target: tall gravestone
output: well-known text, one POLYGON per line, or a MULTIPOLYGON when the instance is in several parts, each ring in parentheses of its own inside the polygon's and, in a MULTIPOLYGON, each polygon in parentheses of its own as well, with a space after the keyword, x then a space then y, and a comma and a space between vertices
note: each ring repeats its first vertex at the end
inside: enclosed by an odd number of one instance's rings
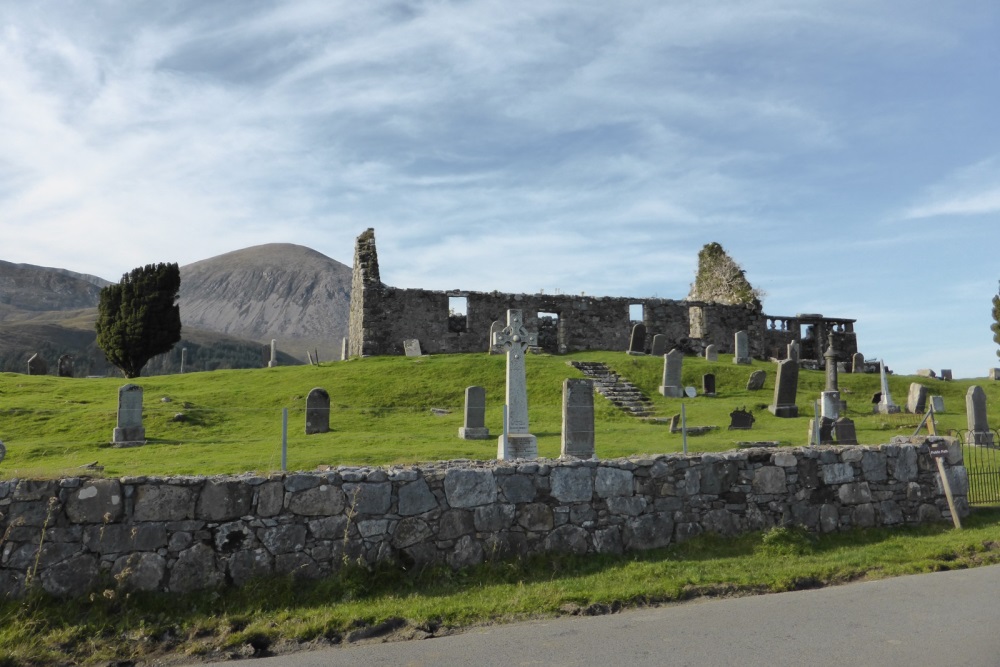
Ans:
POLYGON ((667 352, 666 346, 668 341, 666 335, 662 334, 657 334, 653 336, 651 348, 651 356, 661 356, 667 352))
POLYGON ((589 379, 565 379, 563 385, 562 433, 561 440, 561 457, 566 458, 590 459, 595 457, 595 427, 593 389, 593 381, 589 379))
POLYGON ((987 403, 985 391, 978 384, 969 388, 966 398, 967 421, 968 431, 965 441, 970 444, 993 446, 994 442, 993 434, 989 427, 987 415, 987 403))
POLYGON ((484 440, 490 438, 489 430, 485 424, 486 398, 486 391, 484 387, 478 386, 468 386, 465 392, 464 423, 458 430, 459 437, 466 440, 484 440))
POLYGON ((330 409, 330 396, 326 390, 318 387, 312 389, 307 396, 306 403, 305 426, 305 432, 307 435, 319 433, 325 433, 329 431, 330 409))
POLYGON ((909 389, 907 403, 907 412, 914 414, 922 414, 926 411, 927 397, 928 393, 926 387, 918 383, 911 383, 909 389))
POLYGON ((683 353, 676 349, 664 355, 663 383, 658 390, 664 397, 677 398, 683 397, 684 393, 682 382, 682 375, 683 353))
POLYGON ((631 333, 628 354, 637 355, 641 355, 645 353, 646 328, 643 323, 637 323, 633 328, 631 333))
POLYGON ((73 377, 73 357, 67 353, 58 357, 57 368, 59 377, 73 377))
POLYGON ((877 408, 877 412, 881 414, 894 414, 900 412, 900 408, 893 401, 889 389, 887 374, 884 361, 880 361, 881 396, 877 408))
POLYGON ((799 369, 798 362, 790 360, 785 360, 778 363, 773 403, 768 406, 768 410, 777 417, 788 418, 798 417, 798 408, 795 402, 797 394, 798 374, 799 369))
POLYGON ((119 388, 118 398, 117 425, 113 432, 112 444, 118 446, 133 446, 145 443, 145 431, 142 418, 143 404, 143 388, 134 384, 127 384, 119 388))
POLYGON ((832 421, 839 418, 841 409, 838 374, 839 369, 836 360, 836 355, 833 345, 833 339, 831 335, 828 347, 824 353, 826 388, 821 394, 821 416, 832 421))
POLYGON ((43 359, 39 353, 34 353, 29 359, 27 363, 28 375, 48 375, 48 363, 43 359))
POLYGON ((507 422, 505 432, 498 440, 498 459, 505 460, 524 458, 538 458, 537 438, 529 432, 525 366, 525 354, 528 347, 537 345, 538 341, 537 333, 528 332, 523 323, 521 310, 512 309, 507 311, 507 326, 494 337, 493 344, 503 347, 506 353, 506 392, 507 422))
POLYGON ((277 356, 276 344, 276 340, 272 339, 270 343, 270 358, 268 362, 268 367, 274 367, 278 365, 277 356))
POLYGON ((706 361, 714 363, 718 361, 718 355, 717 346, 714 344, 710 344, 706 346, 704 354, 706 361))
POLYGON ((736 332, 734 336, 734 352, 733 363, 747 365, 751 364, 748 335, 744 329, 736 332))

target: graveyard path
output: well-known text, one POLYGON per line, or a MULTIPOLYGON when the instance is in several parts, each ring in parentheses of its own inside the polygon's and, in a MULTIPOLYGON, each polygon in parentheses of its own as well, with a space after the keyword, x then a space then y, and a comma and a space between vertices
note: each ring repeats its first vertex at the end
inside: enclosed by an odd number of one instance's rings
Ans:
POLYGON ((1000 565, 966 570, 920 575, 796 592, 729 599, 698 601, 595 617, 566 617, 500 626, 475 628, 461 634, 428 640, 361 645, 253 660, 254 667, 314 667, 336 665, 363 667, 382 665, 509 667, 517 665, 554 665, 707 666, 739 664, 748 667, 875 665, 887 667, 922 665, 962 665, 970 667, 1000 666, 1000 633, 996 633, 996 608, 1000 595, 1000 565))

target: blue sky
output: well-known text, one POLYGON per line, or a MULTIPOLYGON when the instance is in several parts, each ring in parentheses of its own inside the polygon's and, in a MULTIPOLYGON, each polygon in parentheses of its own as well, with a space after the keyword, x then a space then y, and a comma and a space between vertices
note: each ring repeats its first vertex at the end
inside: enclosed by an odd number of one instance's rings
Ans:
POLYGON ((21 2, 2 0, 0 18, 0 259, 76 270, 114 280, 137 265, 161 261, 188 263, 263 242, 297 242, 350 265, 356 235, 375 227, 383 280, 394 286, 685 298, 703 244, 718 241, 745 269, 771 315, 811 312, 856 319, 860 349, 900 372, 951 367, 959 377, 980 377, 999 362, 989 327, 1000 271, 1000 3, 878 0, 686 2, 487 1, 443 2, 21 2))

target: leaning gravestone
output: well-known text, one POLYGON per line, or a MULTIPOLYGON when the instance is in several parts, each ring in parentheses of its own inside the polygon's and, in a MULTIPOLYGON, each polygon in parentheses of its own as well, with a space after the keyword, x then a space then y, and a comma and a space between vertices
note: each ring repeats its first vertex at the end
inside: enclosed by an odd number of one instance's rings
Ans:
POLYGON ((48 374, 48 363, 41 357, 39 353, 34 353, 29 359, 27 363, 28 369, 28 375, 44 375, 48 374))
POLYGON ((59 377, 73 377, 73 356, 65 354, 58 358, 57 367, 59 377))
POLYGON ((628 352, 628 354, 635 355, 643 355, 645 350, 646 328, 643 323, 637 323, 633 328, 631 334, 628 352))
POLYGON ((321 388, 313 388, 307 396, 306 403, 305 426, 305 435, 320 433, 325 433, 329 431, 330 406, 330 397, 327 391, 321 388))
POLYGON ((734 352, 733 363, 747 365, 751 364, 749 348, 748 333, 744 330, 736 332, 734 336, 734 352))
POLYGON ((458 434, 461 439, 470 440, 482 440, 490 438, 489 430, 485 424, 486 398, 486 391, 484 387, 478 386, 468 386, 465 392, 464 425, 458 429, 458 434))
POLYGON ((593 390, 593 381, 589 379, 565 379, 563 385, 562 433, 561 442, 561 458, 591 459, 595 457, 595 427, 593 390))
POLYGON ((117 427, 113 430, 112 445, 120 447, 137 446, 145 443, 145 431, 143 426, 142 417, 143 388, 134 384, 127 384, 119 388, 118 400, 117 427))
POLYGON ((907 412, 913 414, 922 414, 926 411, 927 393, 927 387, 918 383, 911 383, 909 390, 907 402, 907 412))
POLYGON ((710 344, 706 346, 704 354, 706 361, 714 363, 718 361, 718 353, 717 348, 715 344, 710 344))
POLYGON ((659 389, 662 396, 673 398, 678 398, 683 397, 682 375, 683 353, 676 349, 664 355, 664 366, 662 384, 659 389))
POLYGON ((877 408, 877 412, 881 414, 894 414, 900 412, 900 408, 893 401, 890 393, 884 361, 880 361, 881 396, 877 408))
POLYGON ((706 396, 716 396, 716 376, 713 374, 704 374, 702 378, 703 394, 706 396))
POLYGON ((761 390, 764 386, 766 379, 766 371, 762 370, 755 370, 750 374, 747 384, 747 391, 754 391, 761 390))
POLYGON ((522 458, 533 459, 538 457, 537 438, 529 430, 525 366, 525 355, 527 348, 538 344, 538 337, 537 333, 527 331, 523 323, 521 309, 509 309, 507 313, 507 326, 494 337, 493 344, 504 348, 506 352, 506 392, 507 422, 504 434, 498 438, 498 459, 507 460, 522 458))
POLYGON ((403 342, 405 356, 410 357, 418 357, 423 356, 420 344, 418 339, 405 339, 403 342))
POLYGON ((785 360, 778 363, 773 403, 768 406, 768 410, 777 417, 786 418, 794 418, 798 416, 798 408, 795 402, 797 394, 798 374, 799 369, 798 362, 790 360, 785 360))
POLYGON ((979 386, 974 385, 969 388, 966 399, 968 433, 965 441, 970 444, 993 446, 994 442, 993 434, 988 425, 986 395, 983 389, 979 386))
POLYGON ((663 334, 657 334, 653 336, 651 350, 651 356, 661 356, 667 353, 667 337, 663 334))

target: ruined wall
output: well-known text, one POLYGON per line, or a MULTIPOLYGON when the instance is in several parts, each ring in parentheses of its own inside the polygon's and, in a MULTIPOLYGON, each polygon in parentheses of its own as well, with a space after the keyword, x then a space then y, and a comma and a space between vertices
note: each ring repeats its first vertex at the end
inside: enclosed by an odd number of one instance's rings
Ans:
POLYGON ((458 569, 488 560, 545 552, 614 553, 667 546, 704 532, 728 535, 793 523, 822 533, 860 526, 896 526, 948 519, 949 514, 927 443, 941 441, 949 443, 948 474, 962 516, 967 513, 967 476, 960 446, 951 438, 900 438, 884 446, 754 449, 688 456, 665 455, 603 461, 451 462, 385 469, 341 468, 327 472, 219 477, 128 477, 117 479, 8 480, 0 483, 0 596, 22 595, 28 578, 53 595, 81 595, 96 586, 183 592, 224 584, 240 585, 257 575, 286 574, 316 577, 334 572, 346 562, 442 563, 458 569))

